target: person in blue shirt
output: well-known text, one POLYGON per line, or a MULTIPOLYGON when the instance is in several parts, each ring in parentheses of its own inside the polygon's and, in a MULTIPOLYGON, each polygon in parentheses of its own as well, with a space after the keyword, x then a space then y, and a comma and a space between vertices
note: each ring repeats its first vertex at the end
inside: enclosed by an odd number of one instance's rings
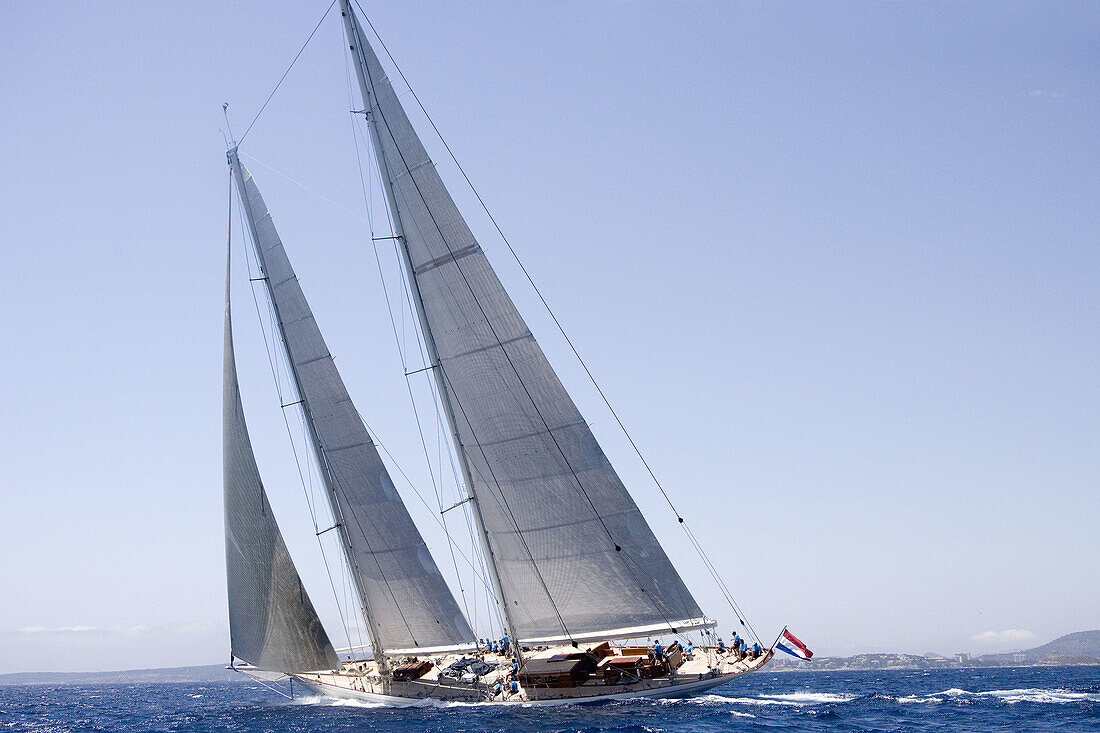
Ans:
POLYGON ((505 633, 501 640, 501 647, 500 645, 501 653, 508 654, 509 640, 509 636, 505 633))
POLYGON ((654 649, 655 657, 657 661, 662 661, 664 657, 663 650, 660 640, 656 640, 654 644, 654 649))
POLYGON ((758 641, 752 647, 754 659, 758 657, 762 654, 762 648, 758 641))
POLYGON ((685 654, 688 659, 692 658, 694 648, 692 642, 688 641, 685 651, 685 654))
POLYGON ((718 637, 717 643, 719 652, 721 653, 725 653, 726 647, 724 642, 721 637, 718 637))

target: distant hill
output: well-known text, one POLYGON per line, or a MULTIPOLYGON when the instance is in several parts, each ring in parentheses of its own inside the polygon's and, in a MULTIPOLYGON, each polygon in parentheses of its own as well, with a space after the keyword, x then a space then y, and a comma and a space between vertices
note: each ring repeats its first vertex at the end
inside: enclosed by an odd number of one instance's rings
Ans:
POLYGON ((1009 663, 1021 661, 1030 664, 1042 663, 1051 658, 1049 663, 1056 663, 1056 658, 1092 658, 1100 661, 1100 630, 1091 630, 1068 634, 1040 646, 1014 653, 990 655, 984 655, 979 659, 984 663, 1009 663))
POLYGON ((157 683, 201 683, 242 681, 246 679, 243 675, 225 669, 223 665, 206 665, 201 666, 103 672, 66 673, 60 672, 16 673, 0 675, 0 685, 22 685, 43 684, 54 685, 77 684, 134 684, 157 683))

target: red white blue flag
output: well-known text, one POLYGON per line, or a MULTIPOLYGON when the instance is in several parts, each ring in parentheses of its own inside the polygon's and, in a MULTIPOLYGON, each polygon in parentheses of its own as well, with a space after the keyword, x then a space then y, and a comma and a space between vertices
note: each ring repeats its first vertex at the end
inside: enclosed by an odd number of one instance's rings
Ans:
POLYGON ((779 640, 776 645, 776 648, 800 659, 808 660, 812 658, 813 654, 801 641, 785 628, 779 640))

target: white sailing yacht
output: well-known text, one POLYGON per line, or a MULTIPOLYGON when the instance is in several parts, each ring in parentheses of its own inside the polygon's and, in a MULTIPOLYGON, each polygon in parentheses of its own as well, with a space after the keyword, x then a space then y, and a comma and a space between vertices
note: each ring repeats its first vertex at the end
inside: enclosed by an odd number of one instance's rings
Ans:
POLYGON ((227 157, 300 410, 370 641, 371 655, 358 648, 339 658, 299 578, 268 503, 246 428, 234 361, 228 265, 226 287, 223 433, 226 549, 232 656, 244 671, 282 673, 323 695, 403 705, 430 699, 465 702, 551 704, 624 697, 678 697, 706 690, 761 667, 772 656, 718 648, 711 640, 716 622, 704 615, 545 357, 448 193, 367 39, 349 0, 338 0, 397 247, 466 495, 462 509, 470 515, 507 643, 481 644, 426 546, 337 370, 256 183, 231 143, 227 157), (672 643, 659 650, 645 640, 660 637, 672 643), (701 642, 692 649, 686 640, 693 631, 701 642))

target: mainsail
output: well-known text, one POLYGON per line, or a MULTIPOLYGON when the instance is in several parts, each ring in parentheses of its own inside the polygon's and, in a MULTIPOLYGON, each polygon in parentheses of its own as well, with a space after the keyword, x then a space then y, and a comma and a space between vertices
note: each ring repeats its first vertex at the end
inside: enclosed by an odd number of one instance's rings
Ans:
POLYGON ((337 657, 290 557, 263 488, 246 427, 235 365, 230 307, 229 274, 227 265, 224 336, 223 432, 223 472, 227 577, 232 655, 261 669, 285 672, 331 669, 338 665, 337 657))
POLYGON ((437 381, 483 530, 500 602, 511 632, 524 641, 543 641, 637 635, 712 625, 703 615, 499 281, 439 177, 347 0, 340 1, 388 203, 406 256, 406 268, 437 381))
POLYGON ((359 593, 376 657, 387 651, 456 646, 473 641, 473 633, 403 503, 343 383, 295 275, 269 213, 251 174, 243 167, 234 148, 229 151, 229 158, 295 384, 353 577, 359 593))

